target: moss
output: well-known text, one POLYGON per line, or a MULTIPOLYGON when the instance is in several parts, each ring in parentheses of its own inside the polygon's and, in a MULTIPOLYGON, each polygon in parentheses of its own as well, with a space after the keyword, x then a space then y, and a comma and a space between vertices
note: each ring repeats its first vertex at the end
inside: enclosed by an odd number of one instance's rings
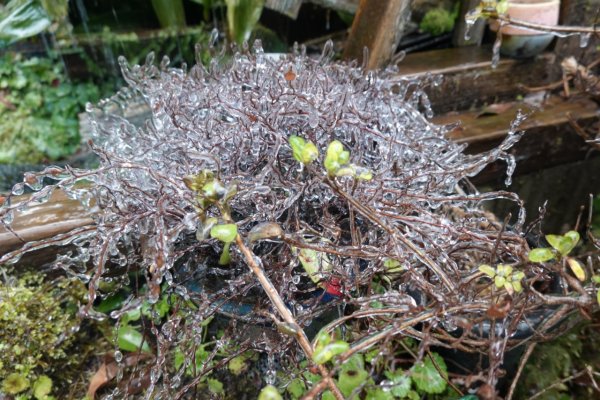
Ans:
POLYGON ((428 11, 423 18, 419 26, 420 30, 436 36, 449 32, 451 32, 454 26, 457 15, 455 11, 451 11, 441 8, 435 8, 428 11))
POLYGON ((83 334, 79 333, 79 320, 76 315, 80 303, 85 299, 86 289, 80 281, 61 278, 46 283, 41 274, 27 273, 18 280, 10 278, 0 289, 0 379, 2 391, 6 394, 22 393, 21 398, 49 398, 53 387, 63 388, 71 385, 74 378, 81 375, 81 367, 85 360, 87 352, 78 347, 83 334))

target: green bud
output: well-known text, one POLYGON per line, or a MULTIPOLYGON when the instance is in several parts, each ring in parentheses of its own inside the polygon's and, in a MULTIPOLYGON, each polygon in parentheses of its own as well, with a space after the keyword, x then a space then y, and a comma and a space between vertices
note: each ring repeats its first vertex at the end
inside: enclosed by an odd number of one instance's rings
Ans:
POLYGON ((276 388, 272 385, 268 385, 263 388, 259 394, 258 399, 259 400, 283 400, 282 396, 281 395, 276 388))
POLYGON ((225 243, 230 243, 234 241, 237 236, 237 226, 234 224, 223 224, 221 225, 217 225, 211 228, 210 233, 211 237, 219 240, 225 243))

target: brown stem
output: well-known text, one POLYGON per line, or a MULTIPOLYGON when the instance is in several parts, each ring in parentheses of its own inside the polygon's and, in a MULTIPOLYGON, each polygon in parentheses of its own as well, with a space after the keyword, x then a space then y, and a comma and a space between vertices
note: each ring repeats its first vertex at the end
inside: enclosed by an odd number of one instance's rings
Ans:
POLYGON ((524 368, 528 360, 536 346, 538 342, 533 342, 528 345, 525 352, 522 357, 519 364, 518 369, 509 389, 509 391, 507 395, 506 400, 511 400, 513 396, 517 384, 524 368))
POLYGON ((538 31, 547 32, 553 33, 553 32, 569 34, 575 34, 579 33, 583 34, 590 33, 590 34, 598 32, 597 28, 594 26, 590 27, 578 26, 556 26, 534 23, 517 19, 511 18, 505 15, 492 15, 491 18, 496 19, 509 25, 520 27, 527 28, 538 31))
MULTIPOLYGON (((285 305, 282 299, 273 284, 264 272, 263 268, 256 262, 255 256, 251 250, 246 246, 240 235, 236 236, 236 243, 244 256, 247 264, 258 279, 265 292, 280 315, 285 322, 297 328, 298 332, 296 338, 308 359, 312 360, 313 349, 303 329, 299 326, 291 312, 285 305)), ((319 372, 337 400, 343 400, 344 396, 340 391, 331 377, 327 368, 323 365, 318 365, 319 372)))
POLYGON ((395 241, 399 241, 410 250, 439 277, 450 293, 455 293, 455 286, 437 263, 430 259, 428 255, 421 250, 413 243, 398 231, 389 227, 386 223, 378 218, 376 212, 365 205, 360 203, 353 197, 340 188, 333 180, 327 178, 323 181, 334 190, 338 194, 351 204, 361 215, 388 232, 395 241))

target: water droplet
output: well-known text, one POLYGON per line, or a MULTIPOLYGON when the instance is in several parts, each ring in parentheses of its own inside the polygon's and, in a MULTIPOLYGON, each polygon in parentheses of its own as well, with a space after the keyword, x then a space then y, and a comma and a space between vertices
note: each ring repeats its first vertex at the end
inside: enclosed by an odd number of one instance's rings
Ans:
POLYGON ((581 33, 579 34, 580 40, 579 44, 581 48, 584 48, 588 46, 591 36, 592 36, 591 33, 581 33))

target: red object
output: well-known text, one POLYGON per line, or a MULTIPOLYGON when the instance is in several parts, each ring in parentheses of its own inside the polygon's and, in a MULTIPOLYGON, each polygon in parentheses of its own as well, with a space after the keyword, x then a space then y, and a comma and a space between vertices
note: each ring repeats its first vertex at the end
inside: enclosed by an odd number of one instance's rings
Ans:
POLYGON ((325 288, 326 293, 327 293, 333 296, 340 297, 342 296, 341 287, 341 283, 339 279, 337 278, 332 278, 326 283, 325 288))

